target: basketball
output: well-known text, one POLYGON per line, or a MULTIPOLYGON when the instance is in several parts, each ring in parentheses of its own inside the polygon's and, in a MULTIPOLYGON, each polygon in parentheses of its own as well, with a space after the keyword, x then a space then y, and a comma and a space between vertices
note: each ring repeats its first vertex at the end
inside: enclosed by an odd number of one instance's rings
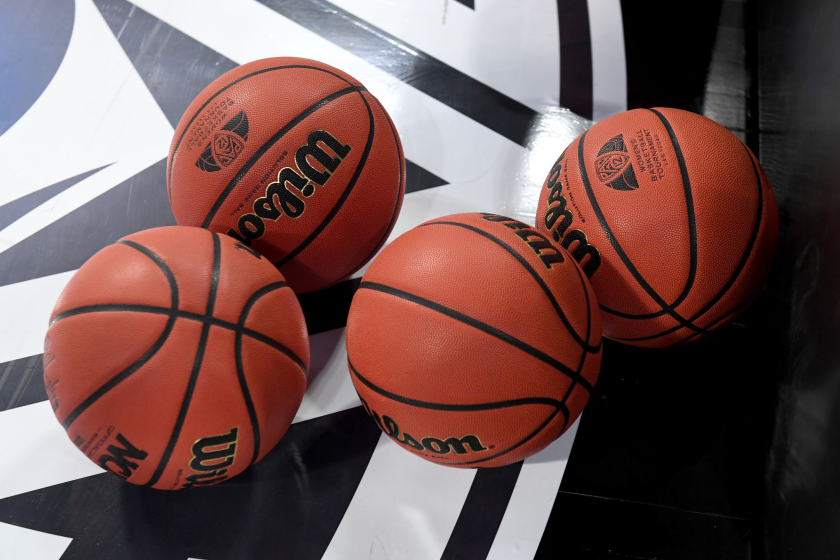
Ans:
POLYGON ((366 272, 351 305, 347 323, 346 340, 350 376, 366 410, 381 429, 404 448, 434 463, 455 467, 496 467, 520 461, 546 447, 566 430, 579 415, 588 400, 598 376, 601 359, 601 325, 594 293, 578 264, 563 249, 523 222, 492 214, 458 214, 429 221, 397 238, 377 257, 366 272))
POLYGON ((233 237, 261 253, 281 270, 289 285, 298 293, 318 290, 346 278, 367 262, 384 245, 399 213, 405 189, 405 162, 397 129, 377 99, 353 77, 326 64, 307 59, 281 57, 254 61, 227 72, 210 84, 189 106, 174 133, 167 164, 167 189, 177 224, 201 227, 233 237))
POLYGON ((581 264, 598 295, 605 337, 635 346, 662 347, 693 342, 729 325, 757 296, 774 259, 779 227, 776 199, 762 167, 750 149, 724 127, 700 115, 676 109, 636 109, 600 121, 570 144, 553 165, 542 188, 537 214, 537 228, 563 245, 581 264))
POLYGON ((269 261, 234 239, 197 228, 170 226, 143 231, 126 237, 94 254, 74 275, 55 304, 45 342, 44 381, 54 413, 77 448, 97 464, 131 483, 169 490, 207 486, 230 478, 265 456, 275 446, 291 424, 304 394, 309 357, 309 344, 302 312, 293 292, 269 261))

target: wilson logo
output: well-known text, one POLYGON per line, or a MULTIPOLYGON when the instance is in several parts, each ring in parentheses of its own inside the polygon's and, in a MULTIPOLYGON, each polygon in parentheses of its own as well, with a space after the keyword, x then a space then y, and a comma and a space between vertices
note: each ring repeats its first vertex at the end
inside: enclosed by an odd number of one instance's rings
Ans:
POLYGON ((266 187, 263 197, 256 199, 253 204, 253 213, 246 213, 239 218, 236 229, 230 228, 226 234, 249 246, 253 240, 261 238, 265 231, 265 220, 277 221, 283 215, 293 218, 298 218, 304 213, 306 205, 303 199, 314 195, 317 187, 324 187, 332 175, 351 151, 350 145, 343 144, 325 130, 316 130, 309 134, 306 144, 298 148, 295 154, 295 161, 297 168, 285 167, 278 172, 277 180, 266 187))
POLYGON ((565 150, 555 163, 550 172, 546 182, 546 188, 549 192, 547 201, 548 207, 544 217, 544 224, 548 231, 552 233, 553 239, 561 244, 581 266, 587 277, 591 278, 601 264, 601 256, 597 248, 589 244, 588 239, 584 232, 578 229, 570 229, 574 219, 572 212, 568 208, 568 201, 563 192, 564 183, 561 178, 565 156, 565 150))
POLYGON ((630 156, 625 146, 623 136, 619 134, 603 145, 598 154, 595 165, 599 179, 608 186, 616 190, 625 191, 635 190, 639 188, 635 173, 630 161, 630 156))
POLYGON ((402 432, 396 422, 385 414, 381 417, 367 405, 366 401, 360 399, 366 411, 374 420, 383 432, 399 443, 417 451, 429 451, 437 455, 446 455, 452 453, 460 455, 488 450, 481 443, 478 437, 474 435, 466 435, 460 438, 454 437, 443 438, 425 437, 418 439, 406 432, 402 432))
POLYGON ((199 169, 208 172, 217 172, 223 167, 228 167, 242 152, 248 137, 249 127, 248 117, 243 110, 230 119, 206 146, 196 164, 199 169))
POLYGON ((124 479, 128 479, 139 466, 139 462, 145 459, 148 455, 148 453, 139 449, 130 442, 121 433, 116 436, 118 445, 110 445, 107 449, 108 455, 104 454, 99 457, 98 462, 101 467, 124 479))
POLYGON ((561 252, 545 237, 530 226, 516 220, 507 217, 492 214, 482 213, 482 218, 488 221, 501 223, 506 227, 513 230, 516 235, 525 242, 528 246, 539 258, 546 268, 550 269, 554 263, 561 263, 565 260, 561 252))
POLYGON ((182 488, 190 488, 211 485, 227 479, 228 468, 233 464, 235 459, 238 435, 238 428, 232 428, 228 433, 214 436, 204 437, 195 442, 191 449, 193 458, 189 461, 189 466, 196 474, 188 475, 182 488))

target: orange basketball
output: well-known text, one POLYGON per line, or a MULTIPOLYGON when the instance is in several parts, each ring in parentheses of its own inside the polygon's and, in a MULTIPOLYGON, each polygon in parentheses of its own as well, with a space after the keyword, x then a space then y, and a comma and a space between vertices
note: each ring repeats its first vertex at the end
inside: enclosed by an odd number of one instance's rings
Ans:
POLYGON ((75 273, 55 305, 45 343, 45 383, 53 411, 75 445, 96 464, 135 484, 170 490, 215 484, 239 473, 266 455, 287 431, 303 398, 310 352, 303 316, 296 298, 279 273, 265 258, 233 239, 200 229, 172 226, 135 233, 99 251, 75 273))
POLYGON ((385 242, 399 213, 405 189, 405 162, 396 128, 379 102, 354 78, 331 66, 308 59, 280 57, 255 61, 238 67, 213 81, 189 106, 176 129, 170 149, 167 170, 168 193, 175 218, 180 225, 197 226, 228 235, 257 250, 278 267, 296 293, 321 289, 350 276, 371 258, 385 242))
POLYGON ((604 336, 635 346, 661 347, 692 342, 726 326, 755 299, 772 264, 778 237, 778 213, 774 192, 755 155, 729 130, 702 116, 677 109, 635 109, 603 120, 573 141, 554 164, 542 188, 537 214, 537 227, 569 250, 592 281, 602 312, 604 336))
POLYGON ((495 467, 520 461, 546 447, 573 423, 587 402, 598 376, 601 359, 601 326, 594 292, 574 259, 527 224, 493 214, 459 214, 427 222, 397 238, 375 259, 364 276, 350 308, 346 333, 348 362, 352 380, 368 413, 385 433, 406 449, 430 461, 453 467, 495 467))

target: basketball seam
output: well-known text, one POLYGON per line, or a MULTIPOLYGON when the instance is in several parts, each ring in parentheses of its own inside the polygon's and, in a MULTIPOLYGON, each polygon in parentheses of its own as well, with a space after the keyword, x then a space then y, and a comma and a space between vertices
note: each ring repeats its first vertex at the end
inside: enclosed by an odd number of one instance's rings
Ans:
POLYGON ((391 400, 414 407, 451 412, 469 412, 491 410, 521 406, 535 405, 552 406, 554 410, 547 420, 533 432, 512 446, 502 451, 488 457, 473 461, 459 462, 444 462, 449 465, 462 465, 479 463, 488 461, 504 455, 526 443, 532 439, 548 425, 558 412, 562 412, 568 421, 569 412, 564 402, 545 397, 537 397, 525 398, 470 405, 452 405, 441 403, 434 403, 407 398, 378 387, 360 374, 348 357, 348 365, 351 372, 356 378, 371 390, 391 400))
POLYGON ((696 276, 698 254, 696 224, 696 216, 690 179, 683 153, 675 132, 666 117, 655 109, 648 109, 660 119, 667 132, 676 156, 681 175, 685 199, 688 224, 690 249, 689 254, 690 260, 689 277, 683 290, 676 300, 669 305, 675 310, 685 299, 689 294, 693 286, 696 276))
MULTIPOLYGON (((763 286, 760 287, 727 312, 710 324, 707 328, 712 333, 714 326, 728 318, 755 299, 760 293, 763 286)), ((691 335, 670 345, 671 346, 677 346, 685 343, 696 336, 698 336, 702 333, 692 333, 691 335)))
POLYGON ((572 337, 586 352, 593 353, 597 353, 601 346, 600 342, 597 346, 591 346, 588 341, 579 336, 572 326, 560 307, 559 303, 545 282, 527 261, 527 260, 500 239, 485 231, 470 225, 458 222, 446 221, 433 221, 417 227, 425 227, 435 225, 448 225, 460 227, 473 231, 489 239, 509 253, 516 259, 537 282, 542 290, 549 299, 558 316, 572 337))
POLYGON ((435 302, 405 291, 382 284, 363 280, 358 288, 372 290, 387 294, 422 306, 447 316, 501 340, 529 354, 557 370, 565 374, 571 379, 577 378, 581 385, 591 393, 592 388, 591 384, 571 368, 540 350, 509 334, 481 321, 435 302))
POLYGON ((455 462, 447 462, 448 465, 466 465, 477 464, 501 457, 511 452, 525 444, 535 437, 547 427, 556 416, 558 412, 562 412, 564 416, 564 427, 568 422, 568 410, 565 404, 561 404, 537 429, 520 441, 508 448, 502 451, 488 457, 471 461, 455 462))
MULTIPOLYGON (((258 459, 261 446, 261 433, 257 413, 248 386, 244 370, 244 365, 242 359, 242 334, 238 331, 235 338, 235 358, 237 370, 237 376, 239 381, 242 394, 246 405, 251 423, 254 442, 253 446, 254 448, 250 464, 254 464, 258 459)), ((259 289, 251 295, 242 310, 237 326, 244 328, 244 324, 252 307, 260 298, 269 293, 288 285, 284 282, 275 282, 259 289)))
POLYGON ((177 310, 179 306, 179 292, 176 280, 174 274, 162 258, 147 248, 135 242, 128 240, 120 240, 114 243, 130 247, 140 252, 149 258, 159 267, 166 277, 170 287, 171 307, 173 310, 177 310))
POLYGON ((366 91, 363 86, 355 86, 339 90, 320 100, 306 109, 286 124, 263 144, 241 167, 216 200, 204 220, 201 227, 208 228, 213 219, 232 191, 262 156, 276 143, 303 120, 331 102, 350 93, 366 91))
MULTIPOLYGON (((696 218, 690 180, 681 147, 674 131, 669 122, 660 112, 653 109, 647 109, 660 119, 668 134, 677 159, 684 191, 689 232, 690 255, 689 273, 683 290, 673 303, 666 307, 675 310, 685 299, 689 295, 696 277, 697 263, 697 247, 696 218)), ((613 315, 628 319, 642 320, 659 317, 669 312, 664 308, 657 312, 639 315, 621 312, 604 306, 599 306, 602 310, 613 315)))
MULTIPOLYGON (((668 313, 665 310, 661 309, 659 311, 646 314, 631 314, 612 309, 606 306, 599 304, 600 310, 614 316, 634 320, 643 320, 660 317, 668 313)), ((680 324, 678 328, 683 328, 680 324)))
MULTIPOLYGON (((210 329, 210 323, 204 323, 187 387, 169 440, 159 463, 151 478, 143 486, 154 486, 159 480, 166 468, 179 438, 185 422, 201 369, 202 364, 210 329)), ((217 233, 211 233, 213 248, 213 257, 212 272, 207 306, 205 315, 212 318, 220 275, 221 251, 221 243, 217 233)))
POLYGON ((371 151, 375 132, 375 124, 373 114, 369 104, 365 98, 362 92, 367 90, 360 90, 359 93, 368 110, 370 125, 369 135, 361 158, 347 186, 338 200, 329 213, 321 222, 300 244, 274 264, 278 269, 286 264, 308 247, 314 240, 329 224, 336 215, 346 201, 356 184, 363 170, 371 151))
MULTIPOLYGON (((750 240, 742 257, 726 284, 718 292, 704 307, 687 320, 695 321, 710 311, 725 295, 738 279, 745 268, 748 261, 754 250, 762 222, 764 207, 763 187, 758 169, 751 155, 745 146, 743 146, 753 167, 758 188, 758 200, 756 217, 750 240)), ((655 339, 676 332, 682 327, 678 326, 657 334, 633 339, 627 338, 615 339, 625 341, 641 341, 655 339)), ((712 326, 719 321, 715 321, 710 325, 693 334, 707 334, 712 326)), ((736 310, 756 294, 753 294, 736 306, 736 310)), ((725 317, 734 312, 734 309, 723 316, 725 317)), ((683 342, 688 340, 695 335, 687 337, 683 342)))
POLYGON ((501 409, 529 405, 545 405, 557 408, 563 403, 559 400, 547 397, 529 397, 489 403, 456 405, 456 404, 437 403, 408 398, 386 390, 378 386, 360 374, 348 357, 349 370, 366 386, 375 392, 397 402, 418 408, 451 412, 470 412, 501 409))
MULTIPOLYGON (((591 328, 592 324, 591 319, 592 315, 591 310, 589 294, 582 272, 579 266, 575 266, 577 272, 582 284, 586 301, 587 315, 587 344, 591 334, 591 328)), ((565 405, 577 384, 577 379, 573 379, 561 402, 565 405)), ((584 350, 582 353, 581 360, 577 369, 578 375, 582 377, 582 373, 588 353, 584 350)), ((567 409, 565 414, 563 427, 560 434, 567 428, 570 417, 567 409)), ((600 342, 599 344, 599 353, 600 351, 600 342)))
POLYGON ((373 256, 384 244, 393 229, 402 205, 402 201, 405 194, 404 169, 404 159, 400 141, 397 135, 396 130, 389 116, 377 99, 371 95, 384 114, 394 137, 399 157, 399 179, 398 183, 400 192, 397 198, 393 212, 387 228, 377 244, 368 256, 357 266, 342 278, 347 278, 358 270, 373 257, 373 256))
MULTIPOLYGON (((307 370, 300 358, 281 343, 263 334, 248 328, 239 328, 236 324, 214 317, 209 318, 202 314, 147 305, 123 304, 100 304, 71 309, 54 318, 51 324, 63 319, 83 314, 103 312, 135 312, 169 316, 175 318, 180 318, 209 324, 237 332, 241 330, 243 335, 267 344, 284 354, 297 364, 306 376, 307 370)), ((288 286, 284 282, 284 287, 288 286)))
MULTIPOLYGON (((644 279, 624 252, 611 230, 597 202, 586 172, 583 152, 584 142, 588 131, 581 136, 578 147, 578 160, 581 179, 591 205, 608 240, 625 266, 626 270, 631 274, 642 289, 668 314, 684 326, 693 330, 701 330, 689 322, 667 304, 662 298, 644 279)), ((604 306, 598 306, 603 310, 604 306)))
POLYGON ((264 69, 248 74, 231 82, 219 90, 208 99, 194 114, 185 127, 172 153, 172 157, 169 163, 169 168, 167 172, 167 188, 169 197, 171 203, 171 192, 170 190, 172 169, 181 143, 183 139, 193 122, 204 109, 220 94, 238 83, 254 76, 272 71, 297 68, 314 70, 326 73, 338 78, 348 84, 353 84, 345 78, 335 73, 325 69, 313 66, 305 65, 287 65, 264 69))
MULTIPOLYGON (((93 392, 68 415, 61 424, 66 431, 81 414, 116 386, 142 367, 157 353, 166 341, 172 330, 177 319, 176 315, 170 317, 162 333, 151 347, 137 360, 125 369, 110 379, 93 392)), ((171 270, 160 257, 147 248, 132 241, 121 240, 116 243, 131 247, 152 260, 162 271, 170 284, 170 297, 172 305, 171 311, 178 311, 179 297, 177 282, 171 270)), ((50 324, 55 323, 61 315, 58 315, 50 324)))
POLYGON ((153 345, 148 349, 146 353, 128 367, 110 379, 93 392, 68 415, 62 423, 65 430, 68 430, 74 421, 86 410, 116 386, 138 370, 150 360, 160 349, 166 341, 172 330, 177 319, 174 315, 168 321, 162 333, 153 345))

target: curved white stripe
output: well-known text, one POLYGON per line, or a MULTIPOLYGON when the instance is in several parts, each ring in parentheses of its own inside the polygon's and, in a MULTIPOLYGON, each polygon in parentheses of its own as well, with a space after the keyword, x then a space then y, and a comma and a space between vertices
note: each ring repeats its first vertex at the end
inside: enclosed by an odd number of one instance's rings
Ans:
POLYGON ((627 76, 622 14, 620 0, 588 0, 588 10, 590 26, 593 80, 593 120, 597 121, 627 110, 627 76))
POLYGON ((344 328, 340 328, 310 336, 310 349, 311 361, 306 390, 302 403, 295 416, 294 422, 304 421, 361 405, 348 371, 344 328))
MULTIPOLYGON (((0 231, 0 254, 79 208, 167 156, 165 148, 156 151, 148 150, 127 157, 86 178, 35 208, 0 231)), ((163 183, 163 178, 161 173, 161 183, 163 183)), ((158 148, 162 147, 158 141, 158 148)))
POLYGON ((525 460, 516 483, 514 490, 488 556, 487 560, 529 560, 534 558, 551 511, 564 473, 580 421, 579 419, 558 439, 541 452, 525 460))
MULTIPOLYGON (((73 31, 66 55, 51 82, 36 102, 0 139, 0 205, 70 177, 116 162, 125 161, 121 180, 115 174, 111 187, 166 156, 173 130, 100 13, 91 0, 77 0, 73 31)), ((21 240, 20 236, 36 231, 102 192, 99 186, 86 193, 81 182, 45 204, 0 233, 0 251, 21 240)), ((99 173, 120 174, 107 168, 99 173)), ((88 185, 96 175, 83 182, 88 185)))
POLYGON ((428 560, 441 557, 467 496, 476 471, 472 469, 459 469, 437 465, 418 457, 406 450, 383 433, 347 510, 322 559, 341 560, 361 558, 388 560, 428 560))
POLYGON ((376 26, 477 80, 538 111, 559 104, 560 58, 556 0, 479 0, 474 11, 456 2, 421 0, 330 0, 333 4, 376 26))

